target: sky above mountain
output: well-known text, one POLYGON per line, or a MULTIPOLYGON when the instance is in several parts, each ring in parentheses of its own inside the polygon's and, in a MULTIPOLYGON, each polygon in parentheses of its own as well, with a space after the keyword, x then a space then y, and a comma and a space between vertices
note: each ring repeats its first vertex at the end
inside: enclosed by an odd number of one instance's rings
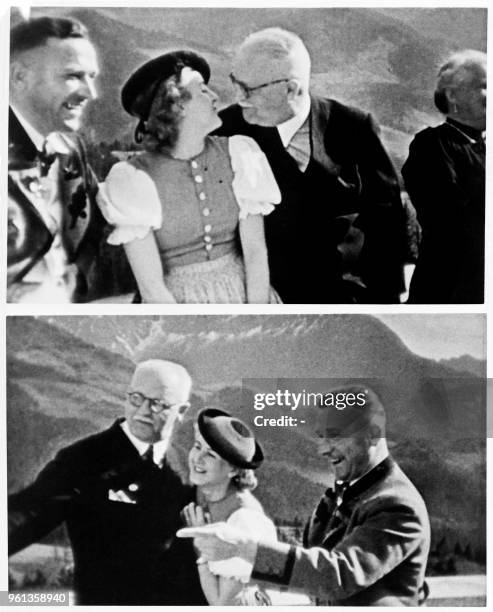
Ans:
POLYGON ((486 359, 486 317, 480 314, 435 314, 403 315, 402 314, 374 315, 397 334, 410 350, 418 355, 433 359, 446 359, 467 354, 478 359, 486 359))
MULTIPOLYGON (((188 334, 197 333, 212 340, 219 331, 228 334, 228 318, 214 317, 183 317, 178 315, 171 317, 120 317, 115 318, 96 316, 89 321, 82 317, 54 317, 52 323, 80 337, 135 359, 146 346, 153 343, 154 332, 158 335, 157 344, 161 332, 165 330, 168 341, 179 342, 188 334)), ((475 359, 484 360, 486 356, 486 325, 484 317, 479 314, 415 314, 401 313, 397 315, 377 314, 375 315, 384 325, 394 332, 410 351, 425 358, 437 360, 455 358, 468 354, 475 359)), ((237 331, 232 322, 229 334, 241 333, 250 336, 261 333, 264 326, 269 326, 269 317, 251 319, 248 329, 237 331)), ((301 329, 306 321, 301 316, 299 323, 301 329)), ((354 315, 355 323, 363 315, 354 315)))

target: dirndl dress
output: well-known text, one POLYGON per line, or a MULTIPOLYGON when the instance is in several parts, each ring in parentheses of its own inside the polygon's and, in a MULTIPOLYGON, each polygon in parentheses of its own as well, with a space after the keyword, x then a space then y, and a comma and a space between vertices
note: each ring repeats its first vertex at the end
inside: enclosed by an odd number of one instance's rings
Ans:
MULTIPOLYGON (((281 200, 281 194, 267 160, 255 141, 245 136, 221 137, 208 136, 202 153, 190 160, 179 160, 162 153, 141 153, 126 161, 115 164, 101 187, 100 206, 105 218, 114 228, 107 241, 112 245, 124 244, 146 236, 151 230, 154 234, 162 264, 165 284, 178 303, 247 303, 246 276, 239 237, 239 221, 250 215, 268 215, 281 200)), ((276 303, 280 301, 275 291, 271 290, 270 303, 276 303)))

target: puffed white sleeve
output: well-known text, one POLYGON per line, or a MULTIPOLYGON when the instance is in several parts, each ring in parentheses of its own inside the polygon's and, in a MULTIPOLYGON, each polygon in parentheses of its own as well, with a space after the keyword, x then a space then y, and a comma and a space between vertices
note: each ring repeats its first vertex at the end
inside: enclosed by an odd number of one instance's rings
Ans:
POLYGON ((128 162, 118 162, 111 169, 104 183, 100 184, 100 189, 98 195, 98 204, 105 219, 115 228, 108 237, 107 242, 114 245, 127 243, 137 239, 144 238, 151 229, 159 229, 162 224, 162 210, 156 187, 149 175, 128 162))
POLYGON ((232 187, 240 208, 240 219, 245 218, 249 215, 261 214, 268 215, 281 200, 281 194, 273 173, 265 155, 254 140, 246 136, 237 135, 229 138, 229 150, 234 177, 232 187))
MULTIPOLYGON (((260 540, 264 542, 277 541, 277 533, 274 523, 266 515, 259 511, 247 508, 240 508, 231 514, 227 521, 227 523, 242 530, 247 533, 255 539, 260 540)), ((249 581, 254 566, 243 558, 237 557, 224 560, 208 562, 209 568, 213 574, 237 579, 245 583, 249 581)))

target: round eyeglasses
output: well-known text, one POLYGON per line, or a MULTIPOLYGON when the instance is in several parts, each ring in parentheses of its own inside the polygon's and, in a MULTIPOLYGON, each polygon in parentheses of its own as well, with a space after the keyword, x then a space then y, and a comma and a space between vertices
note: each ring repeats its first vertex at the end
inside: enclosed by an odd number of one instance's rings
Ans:
POLYGON ((139 392, 131 391, 127 393, 130 404, 135 407, 139 408, 147 401, 152 412, 157 414, 170 409, 175 405, 171 404, 167 404, 165 401, 153 398, 148 397, 139 392))
POLYGON ((237 79, 233 73, 230 73, 229 77, 233 85, 239 88, 245 98, 249 98, 254 92, 272 85, 290 81, 290 78, 284 78, 278 79, 271 81, 255 86, 251 87, 246 84, 240 80, 237 79))

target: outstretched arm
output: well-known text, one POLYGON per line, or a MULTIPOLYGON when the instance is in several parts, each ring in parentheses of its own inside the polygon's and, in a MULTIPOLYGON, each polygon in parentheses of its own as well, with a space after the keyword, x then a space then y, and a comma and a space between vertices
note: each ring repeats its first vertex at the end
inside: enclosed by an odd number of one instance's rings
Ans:
POLYGON ((376 507, 355 530, 331 551, 320 547, 302 548, 279 542, 256 542, 252 536, 241 530, 223 523, 219 523, 177 533, 183 537, 195 537, 195 543, 205 559, 226 559, 237 556, 254 565, 252 576, 256 579, 269 582, 318 597, 344 599, 371 585, 394 569, 418 547, 422 547, 425 554, 429 540, 429 528, 427 522, 419 518, 411 507, 397 503, 388 508, 376 507))
POLYGON ((77 492, 70 470, 59 453, 40 473, 34 482, 23 490, 9 496, 8 503, 8 550, 11 555, 38 541, 53 530, 68 517, 72 509, 77 492))
POLYGON ((355 529, 330 551, 318 546, 309 548, 291 547, 285 544, 270 545, 266 547, 262 542, 258 544, 253 577, 264 580, 271 580, 276 583, 320 598, 345 599, 370 586, 389 573, 420 546, 426 547, 425 543, 429 537, 428 528, 410 507, 396 503, 391 508, 375 507, 355 529))

